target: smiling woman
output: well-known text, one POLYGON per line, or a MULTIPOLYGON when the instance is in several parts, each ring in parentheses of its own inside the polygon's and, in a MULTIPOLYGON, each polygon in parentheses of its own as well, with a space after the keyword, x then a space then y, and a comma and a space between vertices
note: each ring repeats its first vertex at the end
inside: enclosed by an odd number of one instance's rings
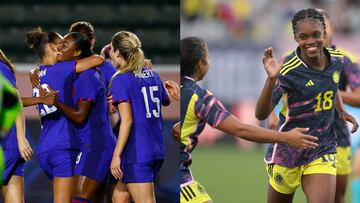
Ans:
POLYGON ((343 67, 343 55, 337 50, 324 48, 325 24, 322 14, 314 9, 310 8, 296 13, 292 21, 294 37, 299 47, 284 59, 277 63, 270 48, 265 50, 263 61, 268 77, 257 104, 256 113, 257 118, 262 120, 267 118, 282 97, 287 109, 280 114, 280 131, 288 131, 297 127, 310 127, 309 134, 317 137, 319 146, 315 149, 296 149, 286 144, 274 144, 269 147, 265 158, 269 177, 268 198, 269 203, 281 202, 285 203, 292 202, 296 188, 301 184, 308 202, 334 202, 336 185, 336 168, 335 164, 336 138, 333 126, 335 109, 347 120, 354 124, 353 132, 357 129, 357 122, 344 111, 338 92, 339 80, 339 74, 343 67))

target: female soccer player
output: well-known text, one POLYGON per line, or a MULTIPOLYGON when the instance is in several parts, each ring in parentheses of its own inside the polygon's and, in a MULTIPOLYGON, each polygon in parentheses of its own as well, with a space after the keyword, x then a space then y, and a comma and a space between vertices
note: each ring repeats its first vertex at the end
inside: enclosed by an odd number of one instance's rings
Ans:
POLYGON ((113 103, 118 109, 121 120, 119 131, 118 140, 113 156, 111 164, 111 172, 115 178, 119 179, 114 190, 113 197, 113 202, 124 202, 125 193, 129 192, 134 202, 155 202, 153 181, 160 169, 165 157, 165 149, 163 137, 161 105, 170 105, 169 97, 157 73, 147 68, 144 68, 144 54, 141 48, 141 44, 137 36, 130 32, 122 31, 117 33, 112 37, 110 55, 118 70, 113 77, 111 84, 111 91, 113 98, 113 103))
POLYGON ((308 201, 321 203, 334 202, 336 186, 336 167, 335 163, 336 143, 336 138, 333 126, 334 118, 334 106, 341 118, 353 123, 353 132, 359 127, 354 119, 344 111, 338 91, 339 81, 344 59, 343 55, 338 51, 324 48, 324 39, 326 32, 324 19, 321 13, 314 9, 309 8, 296 13, 292 21, 294 37, 299 47, 284 60, 277 63, 272 53, 272 48, 265 49, 263 63, 268 75, 265 85, 257 104, 256 117, 262 120, 267 117, 281 98, 285 101, 286 109, 281 115, 280 120, 281 124, 280 131, 288 131, 298 127, 310 127, 310 134, 319 138, 318 142, 319 146, 315 149, 296 149, 288 145, 279 143, 269 147, 265 158, 269 175, 268 202, 291 202, 296 188, 301 184, 308 201))
POLYGON ((238 119, 225 109, 221 102, 207 90, 201 89, 195 82, 202 80, 209 68, 209 62, 207 46, 203 40, 197 37, 188 37, 181 40, 180 46, 181 56, 181 122, 181 131, 174 127, 175 132, 180 132, 181 160, 180 166, 181 176, 181 187, 180 202, 213 202, 204 189, 193 177, 189 168, 192 161, 191 154, 198 142, 198 136, 202 131, 207 123, 214 127, 230 134, 234 136, 257 142, 272 142, 287 143, 291 146, 305 148, 314 148, 318 145, 314 142, 317 138, 303 134, 308 131, 305 128, 295 129, 289 132, 278 132, 258 127, 240 123, 238 119))
MULTIPOLYGON (((4 184, 2 187, 4 202, 24 202, 24 163, 32 158, 33 152, 25 136, 25 125, 24 116, 21 111, 16 118, 15 124, 7 134, 1 144, 5 152, 5 170, 4 174, 2 178, 4 184)), ((14 88, 16 88, 15 67, 2 51, 0 49, 0 71, 5 78, 9 81, 14 88)))
MULTIPOLYGON (((41 116, 42 128, 37 152, 37 156, 41 167, 49 179, 53 181, 54 202, 58 203, 71 202, 71 195, 73 190, 74 180, 74 171, 76 159, 79 153, 79 143, 75 127, 72 122, 67 119, 55 106, 42 105, 38 105, 38 110, 41 116)), ((71 105, 72 103, 72 88, 73 82, 76 78, 78 73, 102 64, 104 60, 102 57, 95 55, 76 61, 66 61, 57 63, 58 51, 51 36, 48 32, 44 32, 39 28, 33 30, 26 34, 27 42, 30 48, 32 48, 40 59, 42 64, 39 69, 41 87, 42 85, 45 89, 49 86, 53 89, 57 91, 59 101, 71 105)), ((39 94, 38 89, 34 89, 34 94, 39 94)))
MULTIPOLYGON (((348 128, 343 120, 335 112, 334 123, 334 128, 337 138, 337 143, 336 166, 337 170, 336 177, 336 188, 335 203, 344 203, 348 180, 348 176, 351 172, 351 161, 350 138, 350 134, 348 128)), ((343 102, 349 104, 353 106, 360 106, 360 70, 355 58, 348 52, 338 47, 337 48, 344 56, 344 67, 340 74, 339 88, 340 92, 343 102), (346 87, 350 87, 351 91, 350 92, 346 91, 346 87)), ((321 9, 315 9, 322 14, 325 22, 325 28, 326 34, 324 37, 324 47, 335 48, 333 44, 333 26, 330 20, 329 14, 325 11, 321 9)), ((269 115, 269 123, 273 123, 277 125, 277 120, 276 116, 271 118, 271 120, 269 115)))
MULTIPOLYGON (((74 83, 73 93, 73 100, 75 108, 66 104, 59 102, 58 107, 66 116, 76 123, 77 133, 80 138, 80 153, 77 158, 75 169, 76 181, 76 186, 73 201, 79 202, 94 202, 94 194, 98 191, 100 184, 104 182, 108 176, 112 156, 116 143, 116 139, 112 131, 107 108, 106 89, 99 75, 94 68, 79 74, 74 83)), ((65 36, 63 42, 63 46, 61 50, 62 55, 58 57, 58 60, 65 61, 78 60, 92 55, 89 39, 79 32, 73 32, 65 36)))

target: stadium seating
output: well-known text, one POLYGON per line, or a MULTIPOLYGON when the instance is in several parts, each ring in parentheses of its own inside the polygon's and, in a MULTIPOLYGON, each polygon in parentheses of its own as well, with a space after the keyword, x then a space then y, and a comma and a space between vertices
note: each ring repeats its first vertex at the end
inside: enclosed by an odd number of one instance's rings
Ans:
POLYGON ((107 1, 87 0, 74 3, 69 0, 60 1, 50 0, 45 1, 39 0, 31 1, 31 4, 27 2, 19 0, 5 0, 0 2, 0 11, 1 15, 0 22, 0 46, 13 61, 18 62, 34 62, 36 59, 31 51, 26 47, 25 40, 25 33, 35 27, 40 26, 45 30, 57 31, 62 34, 66 34, 71 24, 77 21, 88 21, 92 23, 95 28, 96 42, 95 51, 99 52, 104 45, 110 42, 112 35, 121 30, 129 30, 137 34, 142 42, 145 53, 147 57, 152 58, 154 63, 178 63, 179 29, 179 5, 177 1, 156 0, 150 2, 143 0, 136 1, 132 0, 127 0, 119 2, 113 0, 107 1))

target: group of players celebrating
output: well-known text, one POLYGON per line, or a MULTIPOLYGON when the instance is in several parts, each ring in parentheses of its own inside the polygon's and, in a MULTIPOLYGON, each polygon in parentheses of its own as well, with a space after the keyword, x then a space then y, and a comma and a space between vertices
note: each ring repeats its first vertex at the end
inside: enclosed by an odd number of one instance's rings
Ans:
MULTIPOLYGON (((157 73, 153 71, 141 48, 141 42, 135 34, 128 31, 121 31, 114 34, 109 44, 102 51, 102 56, 94 54, 93 50, 95 42, 94 29, 89 22, 76 22, 69 28, 69 33, 63 36, 58 33, 35 28, 26 34, 26 42, 40 60, 39 65, 30 75, 33 88, 33 97, 20 97, 24 107, 35 105, 39 113, 42 127, 36 155, 41 168, 53 185, 54 202, 60 203, 73 202, 79 203, 98 202, 155 202, 154 187, 153 182, 161 167, 165 157, 165 149, 163 136, 161 107, 169 105, 171 101, 169 96, 177 86, 173 81, 163 83, 157 73)), ((22 112, 17 118, 15 124, 2 143, 5 153, 5 173, 3 177, 3 195, 5 202, 17 203, 24 202, 24 162, 32 158, 33 152, 25 136, 25 126, 22 112)), ((0 72, 16 87, 15 66, 2 54, 0 65, 0 72)))
MULTIPOLYGON (((332 44, 332 26, 329 20, 329 16, 325 11, 309 8, 297 12, 292 19, 294 38, 298 45, 296 49, 287 53, 279 62, 274 58, 272 48, 265 49, 263 60, 264 67, 268 76, 256 106, 256 116, 260 121, 268 118, 277 104, 282 101, 283 107, 279 115, 280 120, 270 120, 277 128, 277 132, 240 123, 221 103, 216 97, 207 90, 200 88, 195 82, 202 80, 209 68, 209 62, 207 45, 203 40, 197 37, 188 37, 181 40, 181 124, 174 127, 177 137, 181 143, 181 170, 180 203, 210 203, 212 200, 202 185, 195 180, 189 168, 192 161, 191 154, 197 144, 199 135, 207 123, 216 128, 238 137, 257 142, 273 142, 268 147, 265 159, 269 182, 267 198, 268 203, 291 203, 296 189, 300 184, 309 203, 340 203, 345 202, 345 194, 347 182, 347 177, 351 170, 350 157, 350 139, 346 121, 353 123, 352 132, 356 131, 358 127, 356 120, 344 110, 343 101, 354 106, 360 106, 359 88, 360 84, 360 70, 353 57, 343 50, 339 49, 332 44), (345 91, 348 87, 351 91, 345 91)), ((353 202, 360 202, 359 179, 354 181, 353 202)))

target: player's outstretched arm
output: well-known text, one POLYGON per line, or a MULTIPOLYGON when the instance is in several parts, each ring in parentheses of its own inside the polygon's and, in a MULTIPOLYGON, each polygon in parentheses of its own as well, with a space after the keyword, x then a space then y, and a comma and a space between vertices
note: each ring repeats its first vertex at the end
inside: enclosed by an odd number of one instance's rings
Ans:
POLYGON ((351 105, 355 107, 360 107, 360 87, 358 87, 351 91, 352 92, 340 91, 340 93, 341 97, 344 103, 351 105))
POLYGON ((274 88, 277 77, 281 69, 284 59, 282 58, 278 63, 276 60, 274 56, 273 55, 273 50, 270 46, 270 48, 265 49, 263 59, 263 64, 268 76, 259 98, 257 102, 256 109, 256 118, 260 120, 263 120, 267 118, 274 108, 275 106, 272 102, 272 96, 273 88, 274 88))
POLYGON ((76 73, 80 73, 92 68, 99 66, 103 63, 105 59, 101 56, 96 54, 94 54, 90 56, 79 60, 77 61, 75 71, 76 69, 76 73))
POLYGON ((221 130, 234 136, 242 138, 251 141, 263 143, 270 143, 274 142, 281 143, 286 143, 292 147, 303 148, 301 149, 308 148, 315 148, 319 145, 315 142, 318 138, 313 136, 304 134, 309 130, 305 128, 296 128, 288 132, 279 132, 262 128, 260 127, 250 125, 241 123, 234 115, 230 115, 216 127, 221 130))

